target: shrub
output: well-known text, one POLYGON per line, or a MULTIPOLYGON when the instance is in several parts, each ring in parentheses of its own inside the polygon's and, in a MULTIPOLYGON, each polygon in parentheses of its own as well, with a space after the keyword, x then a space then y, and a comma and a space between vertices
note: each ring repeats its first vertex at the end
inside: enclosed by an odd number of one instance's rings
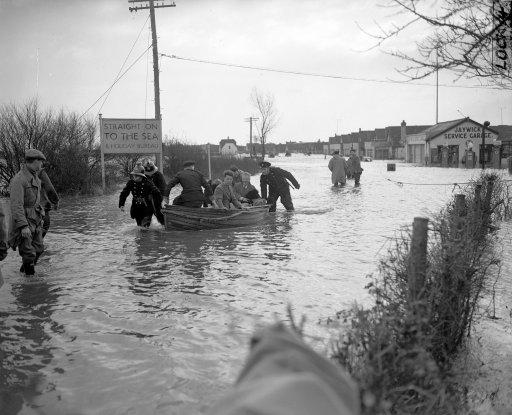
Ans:
POLYGON ((47 159, 45 164, 48 174, 59 193, 86 193, 91 186, 90 179, 92 169, 98 168, 99 151, 95 151, 95 126, 94 121, 87 119, 82 119, 75 113, 66 113, 62 111, 55 115, 52 110, 41 111, 37 100, 32 100, 23 105, 9 104, 0 107, 0 186, 5 189, 14 175, 18 172, 24 161, 24 155, 26 150, 31 147, 36 148, 44 153, 47 159))
POLYGON ((457 195, 430 223, 425 282, 420 292, 419 300, 413 301, 409 287, 411 230, 404 228, 379 264, 378 275, 372 276, 367 288, 373 300, 373 305, 366 309, 356 304, 351 309, 338 312, 336 320, 343 326, 339 338, 335 343, 333 358, 345 366, 359 383, 362 391, 363 412, 367 414, 438 413, 454 413, 460 402, 454 386, 449 380, 451 364, 475 320, 480 299, 490 287, 490 277, 498 263, 495 238, 489 235, 496 229, 492 223, 508 216, 509 189, 495 174, 481 176, 480 184, 474 182, 464 191, 464 197, 457 195))

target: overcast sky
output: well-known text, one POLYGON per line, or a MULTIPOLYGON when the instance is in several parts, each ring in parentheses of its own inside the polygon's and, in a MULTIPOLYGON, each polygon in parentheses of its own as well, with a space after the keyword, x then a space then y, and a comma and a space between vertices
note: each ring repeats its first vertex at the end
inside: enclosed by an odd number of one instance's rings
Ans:
MULTIPOLYGON (((256 113, 249 100, 252 89, 273 94, 280 117, 279 125, 269 138, 270 142, 325 140, 333 134, 398 125, 403 119, 410 125, 435 123, 435 87, 313 77, 235 68, 171 59, 162 56, 160 81, 163 133, 194 143, 215 143, 228 136, 244 143, 248 141, 249 128, 244 119, 256 113)), ((356 22, 369 29, 375 29, 374 20, 387 25, 399 17, 377 6, 378 0, 175 0, 177 7, 157 9, 158 52, 182 57, 243 65, 369 79, 401 79, 395 70, 402 63, 377 49, 365 52, 375 42, 358 28, 356 22)), ((127 0, 0 0, 0 103, 23 103, 37 95, 42 106, 84 113, 111 85, 134 44, 125 69, 145 51, 150 41, 148 10, 129 13, 127 0)), ((113 88, 104 104, 102 99, 88 111, 87 116, 97 117, 99 109, 105 118, 150 118, 154 116, 152 72, 152 54, 143 56, 113 88)), ((512 124, 512 97, 510 91, 440 87, 439 121, 461 118, 461 113, 478 121, 488 120, 493 124, 512 124)), ((416 28, 390 45, 406 51, 414 49, 413 40, 421 38, 422 28, 416 28)), ((440 72, 440 83, 453 85, 453 76, 440 72)), ((455 85, 475 85, 476 81, 464 80, 455 85)), ((421 81, 434 85, 434 77, 421 81)))

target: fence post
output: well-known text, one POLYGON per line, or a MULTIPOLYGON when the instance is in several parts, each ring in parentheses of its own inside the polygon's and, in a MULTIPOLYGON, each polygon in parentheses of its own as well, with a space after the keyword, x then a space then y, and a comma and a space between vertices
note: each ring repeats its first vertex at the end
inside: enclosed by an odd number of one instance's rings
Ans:
POLYGON ((464 218, 467 214, 466 209, 466 202, 464 194, 455 194, 455 204, 454 215, 452 223, 453 223, 453 228, 451 231, 452 240, 456 241, 460 241, 462 239, 462 235, 464 224, 464 218))
POLYGON ((487 183, 485 196, 482 209, 482 236, 488 233, 489 229, 491 210, 491 202, 493 194, 495 177, 491 176, 487 178, 487 183))
POLYGON ((424 288, 427 264, 427 251, 428 229, 428 218, 415 217, 413 223, 411 246, 410 250, 408 280, 410 301, 413 303, 420 299, 423 288, 424 288))
POLYGON ((480 211, 481 207, 481 195, 482 185, 479 181, 475 186, 475 208, 477 212, 477 215, 480 211))

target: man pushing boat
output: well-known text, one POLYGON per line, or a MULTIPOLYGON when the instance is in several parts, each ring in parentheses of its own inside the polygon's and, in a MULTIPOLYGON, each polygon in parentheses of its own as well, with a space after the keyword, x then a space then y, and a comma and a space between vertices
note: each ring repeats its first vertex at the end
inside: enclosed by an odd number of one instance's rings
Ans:
POLYGON ((280 198, 283 205, 287 211, 293 211, 294 207, 290 193, 290 183, 295 189, 299 189, 300 185, 291 173, 278 167, 273 167, 270 162, 264 161, 260 162, 261 171, 260 184, 262 197, 267 200, 268 204, 271 205, 269 212, 275 212, 276 210, 277 200, 280 198), (268 198, 267 195, 267 186, 268 188, 268 198))
POLYGON ((173 200, 173 205, 177 205, 189 207, 200 208, 203 204, 204 200, 204 196, 202 188, 205 188, 209 194, 212 194, 210 186, 204 177, 203 174, 195 170, 195 161, 186 161, 183 165, 183 169, 172 178, 167 187, 164 197, 164 203, 169 204, 169 195, 172 188, 179 184, 182 186, 182 191, 180 195, 173 200))

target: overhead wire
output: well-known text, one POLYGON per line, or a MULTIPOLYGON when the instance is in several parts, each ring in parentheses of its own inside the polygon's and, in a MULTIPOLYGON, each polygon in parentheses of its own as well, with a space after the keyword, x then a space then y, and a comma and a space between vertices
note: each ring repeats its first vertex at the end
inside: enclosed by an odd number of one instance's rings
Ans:
MULTIPOLYGON (((325 74, 319 73, 290 70, 286 70, 264 67, 228 63, 202 59, 182 57, 175 55, 160 53, 161 56, 173 59, 198 63, 245 69, 279 73, 303 76, 348 80, 364 82, 385 83, 418 86, 427 86, 431 87, 437 84, 402 81, 388 79, 366 78, 357 77, 342 75, 325 74)), ((481 89, 498 90, 501 88, 489 86, 469 85, 457 85, 439 84, 439 86, 449 88, 481 89)))
POLYGON ((108 93, 111 88, 120 80, 124 77, 129 70, 144 56, 152 46, 153 45, 150 45, 137 57, 135 61, 133 61, 131 65, 115 80, 109 88, 102 93, 99 97, 87 110, 82 113, 78 119, 81 119, 84 115, 88 113, 90 109, 96 105, 96 103, 100 101, 103 96, 108 93))
MULTIPOLYGON (((147 23, 149 19, 149 14, 146 20, 142 26, 135 40, 132 45, 130 50, 127 55, 124 61, 115 78, 113 79, 117 79, 117 78, 123 69, 133 50, 140 37, 141 34, 147 23)), ((112 92, 113 84, 109 90, 109 91, 99 109, 97 113, 97 115, 98 115, 109 97, 111 90, 112 92)))
MULTIPOLYGON (((120 76, 121 72, 126 64, 136 44, 139 39, 141 34, 149 19, 149 14, 147 18, 141 28, 127 55, 124 60, 122 65, 114 79, 114 81, 108 89, 78 118, 81 119, 106 93, 106 96, 97 113, 96 117, 97 117, 107 100, 113 87, 122 76, 120 76)), ((143 53, 147 52, 147 50, 143 53)))

